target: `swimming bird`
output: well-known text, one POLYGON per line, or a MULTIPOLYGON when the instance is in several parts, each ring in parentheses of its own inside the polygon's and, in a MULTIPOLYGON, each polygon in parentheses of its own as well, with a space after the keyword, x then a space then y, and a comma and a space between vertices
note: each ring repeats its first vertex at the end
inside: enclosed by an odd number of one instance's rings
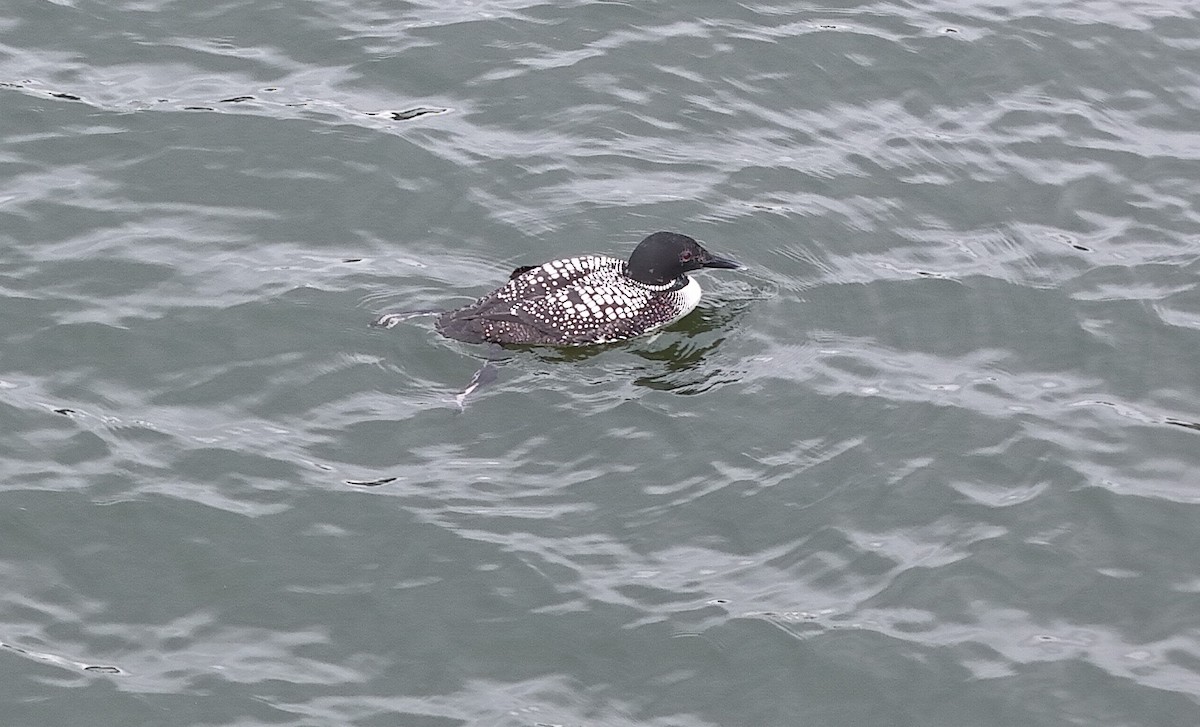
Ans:
MULTIPOLYGON (((655 232, 639 242, 627 261, 603 255, 583 255, 515 269, 506 284, 463 307, 439 313, 434 327, 449 338, 471 343, 519 344, 577 346, 616 342, 649 333, 682 319, 698 305, 701 297, 700 284, 686 273, 706 268, 738 269, 742 266, 733 260, 710 253, 690 236, 672 232, 655 232)), ((384 314, 374 324, 390 328, 410 314, 384 314)))

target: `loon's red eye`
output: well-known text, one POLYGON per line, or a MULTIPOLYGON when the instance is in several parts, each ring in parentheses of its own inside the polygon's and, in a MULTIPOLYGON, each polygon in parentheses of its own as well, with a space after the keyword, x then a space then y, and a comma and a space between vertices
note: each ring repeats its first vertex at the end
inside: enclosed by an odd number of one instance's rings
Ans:
POLYGON ((680 255, 680 262, 687 262, 691 260, 693 256, 692 252, 685 250, 680 255))

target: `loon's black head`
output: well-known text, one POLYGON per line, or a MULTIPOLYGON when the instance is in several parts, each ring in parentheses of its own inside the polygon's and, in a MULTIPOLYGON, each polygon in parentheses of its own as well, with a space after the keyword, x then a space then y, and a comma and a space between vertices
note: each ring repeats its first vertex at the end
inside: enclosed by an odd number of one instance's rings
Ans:
POLYGON ((683 234, 668 232, 656 232, 645 238, 633 251, 628 261, 628 275, 638 281, 650 285, 662 285, 677 280, 687 272, 707 267, 715 268, 736 269, 742 266, 733 260, 714 255, 706 250, 694 239, 683 234))

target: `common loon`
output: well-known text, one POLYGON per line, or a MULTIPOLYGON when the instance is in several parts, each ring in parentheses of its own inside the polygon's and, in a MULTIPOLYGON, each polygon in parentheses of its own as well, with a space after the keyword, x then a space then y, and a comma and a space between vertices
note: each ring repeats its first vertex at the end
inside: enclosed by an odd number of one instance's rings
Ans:
MULTIPOLYGON (((657 232, 646 237, 634 250, 627 262, 608 256, 588 255, 551 261, 537 266, 526 266, 515 269, 506 284, 464 307, 440 313, 435 323, 437 331, 450 338, 471 343, 526 344, 574 346, 614 342, 642 335, 676 322, 694 309, 702 298, 699 284, 686 273, 704 268, 738 269, 740 264, 730 259, 714 255, 689 236, 670 232, 657 232)), ((403 319, 399 314, 381 316, 375 323, 388 328, 403 319)))

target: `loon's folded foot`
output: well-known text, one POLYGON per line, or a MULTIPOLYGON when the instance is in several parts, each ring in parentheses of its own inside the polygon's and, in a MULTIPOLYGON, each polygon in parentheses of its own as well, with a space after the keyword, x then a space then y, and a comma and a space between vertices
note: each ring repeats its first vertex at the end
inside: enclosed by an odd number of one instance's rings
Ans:
POLYGON ((502 347, 497 344, 492 344, 489 348, 488 356, 481 367, 475 372, 467 386, 453 398, 460 412, 464 411, 466 398, 479 389, 495 381, 498 377, 498 367, 494 364, 503 352, 502 347))

